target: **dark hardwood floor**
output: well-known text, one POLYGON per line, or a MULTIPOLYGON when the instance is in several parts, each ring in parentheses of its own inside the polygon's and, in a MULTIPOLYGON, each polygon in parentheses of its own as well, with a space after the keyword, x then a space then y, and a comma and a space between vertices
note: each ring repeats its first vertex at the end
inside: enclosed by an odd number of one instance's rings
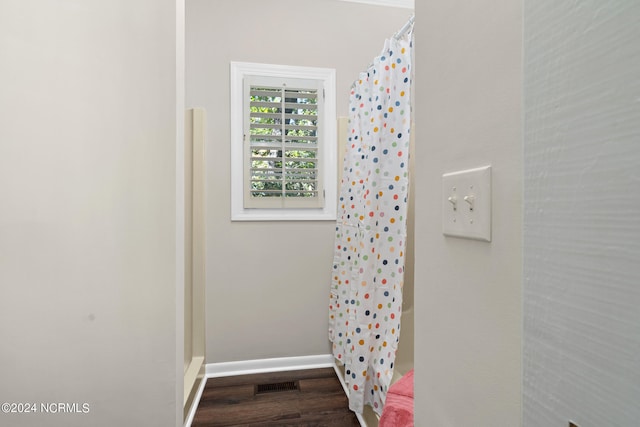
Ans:
POLYGON ((273 426, 342 427, 359 426, 356 415, 348 409, 348 401, 333 368, 316 369, 216 378, 208 378, 192 423, 192 427, 217 426, 251 427, 260 426, 273 426))

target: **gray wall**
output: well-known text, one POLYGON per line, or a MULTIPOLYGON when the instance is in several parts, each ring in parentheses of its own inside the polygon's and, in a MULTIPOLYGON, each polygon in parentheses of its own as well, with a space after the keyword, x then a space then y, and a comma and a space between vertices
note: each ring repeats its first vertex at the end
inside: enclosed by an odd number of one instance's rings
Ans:
POLYGON ((177 385, 176 334, 176 2, 165 0, 60 1, 9 0, 0 3, 0 241, 0 402, 65 403, 89 403, 89 414, 0 414, 0 426, 175 426, 182 409, 176 407, 177 385))
POLYGON ((636 266, 640 253, 640 204, 636 187, 640 160, 640 94, 639 6, 631 1, 583 2, 525 1, 523 6, 510 2, 481 2, 460 9, 446 1, 417 3, 416 61, 416 163, 424 166, 416 169, 416 379, 416 418, 420 424, 441 426, 480 425, 541 427, 566 426, 571 419, 582 427, 636 425, 639 417, 640 381, 638 360, 640 312, 640 269, 636 266), (445 238, 440 234, 440 173, 488 163, 494 165, 493 240, 490 244, 445 238))
POLYGON ((447 0, 431 0, 416 3, 416 98, 415 102, 416 140, 415 324, 415 413, 417 425, 445 427, 476 426, 514 427, 521 424, 521 274, 522 196, 521 188, 522 160, 521 113, 522 11, 520 2, 484 0, 461 4, 447 0), (442 174, 488 164, 493 166, 493 238, 491 243, 446 237, 441 232, 442 174))
POLYGON ((564 427, 571 418, 581 427, 615 426, 636 427, 640 418, 640 200, 640 38, 640 3, 632 1, 600 1, 566 2, 527 0, 525 4, 524 62, 525 66, 525 113, 524 166, 525 187, 524 234, 524 426, 529 427, 564 427))
POLYGON ((347 115, 349 86, 357 76, 383 48, 384 40, 400 28, 410 16, 410 10, 335 1, 293 0, 242 0, 223 2, 208 0, 188 0, 187 5, 187 107, 204 107, 207 115, 206 167, 207 171, 207 363, 331 353, 327 337, 328 317, 328 294, 335 225, 334 221, 260 222, 230 222, 229 61, 236 61, 336 68, 337 72, 338 115, 347 115), (268 22, 283 22, 268 26, 268 22))

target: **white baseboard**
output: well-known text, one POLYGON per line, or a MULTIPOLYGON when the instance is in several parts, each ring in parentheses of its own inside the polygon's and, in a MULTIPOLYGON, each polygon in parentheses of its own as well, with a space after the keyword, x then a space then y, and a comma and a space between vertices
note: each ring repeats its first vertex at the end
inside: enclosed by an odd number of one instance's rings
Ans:
POLYGON ((314 369, 328 367, 333 367, 334 363, 333 357, 330 353, 326 355, 319 355, 263 359, 216 363, 206 364, 205 369, 205 374, 207 378, 211 378, 238 375, 242 375, 271 372, 307 369, 314 369))
POLYGON ((192 423, 204 389, 206 384, 206 375, 201 381, 192 403, 186 420, 185 419, 184 427, 191 427, 192 423))

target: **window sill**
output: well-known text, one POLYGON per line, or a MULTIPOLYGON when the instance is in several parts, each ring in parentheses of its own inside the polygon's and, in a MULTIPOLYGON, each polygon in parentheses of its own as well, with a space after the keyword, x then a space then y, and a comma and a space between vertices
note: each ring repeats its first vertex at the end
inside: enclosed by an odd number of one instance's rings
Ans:
POLYGON ((232 212, 231 217, 231 221, 335 221, 337 217, 336 213, 328 212, 322 209, 243 209, 236 212, 232 212))

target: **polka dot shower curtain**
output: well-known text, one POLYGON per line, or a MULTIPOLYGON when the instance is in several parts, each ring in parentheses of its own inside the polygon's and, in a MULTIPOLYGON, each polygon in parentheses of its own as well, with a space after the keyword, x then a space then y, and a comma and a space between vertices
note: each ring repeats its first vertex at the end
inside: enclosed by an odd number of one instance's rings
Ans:
POLYGON ((393 373, 394 360, 399 338, 406 238, 408 182, 408 158, 411 117, 410 97, 411 89, 411 34, 406 34, 399 38, 394 37, 386 41, 383 52, 353 85, 351 90, 348 135, 338 209, 329 309, 329 336, 333 346, 333 353, 338 362, 344 365, 345 377, 350 393, 350 409, 361 414, 365 405, 371 405, 376 413, 381 413, 393 373))

